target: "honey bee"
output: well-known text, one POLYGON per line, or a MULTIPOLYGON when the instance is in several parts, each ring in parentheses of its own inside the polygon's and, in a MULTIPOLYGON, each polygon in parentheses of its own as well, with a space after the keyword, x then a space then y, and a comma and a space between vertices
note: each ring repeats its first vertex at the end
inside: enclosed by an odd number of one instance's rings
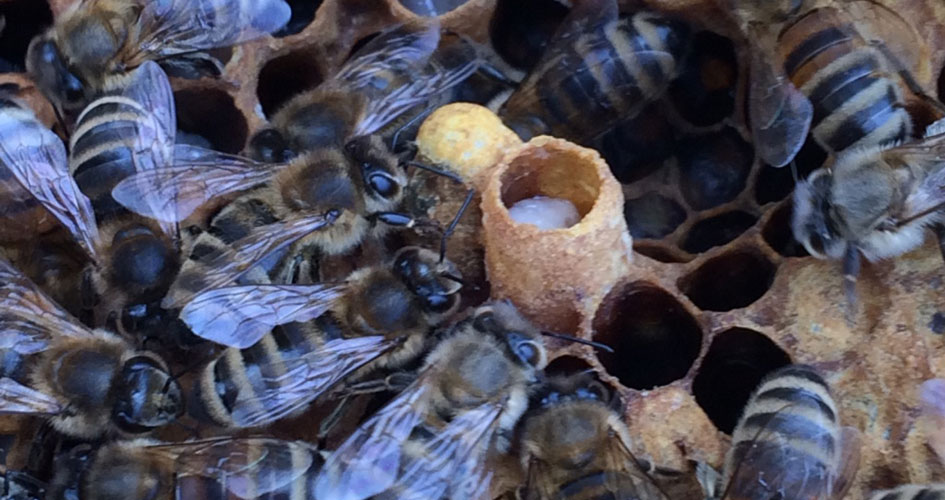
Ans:
POLYGON ((841 499, 851 484, 859 463, 859 434, 854 428, 840 426, 837 406, 824 379, 811 367, 803 365, 788 365, 772 373, 763 380, 750 398, 732 436, 732 442, 721 477, 703 464, 698 465, 700 477, 709 499, 747 499, 804 498, 841 499))
POLYGON ((173 97, 166 75, 155 62, 147 62, 128 74, 110 79, 103 94, 80 114, 68 157, 64 145, 26 109, 11 106, 0 108, 0 161, 22 187, 72 234, 92 260, 84 273, 83 293, 100 304, 90 304, 96 311, 95 324, 104 324, 105 319, 122 313, 127 307, 155 301, 163 296, 178 265, 179 253, 176 242, 176 226, 167 223, 160 224, 127 211, 111 199, 110 190, 121 178, 134 172, 175 164, 174 136, 175 128, 173 97))
POLYGON ((855 283, 860 264, 860 254, 870 261, 898 256, 922 244, 926 227, 933 227, 938 235, 940 244, 945 255, 945 234, 942 230, 945 174, 945 123, 938 122, 928 127, 926 138, 900 145, 892 144, 847 150, 837 156, 832 167, 816 170, 804 181, 797 184, 794 195, 792 227, 795 238, 816 258, 842 259, 847 297, 851 304, 856 303, 855 283))
POLYGON ((271 118, 271 128, 265 130, 250 142, 256 158, 271 162, 324 147, 339 148, 352 138, 377 133, 403 114, 422 108, 431 110, 445 102, 451 89, 461 83, 479 69, 487 69, 499 79, 501 73, 487 64, 481 53, 482 49, 464 37, 443 32, 436 20, 424 20, 395 27, 379 34, 355 53, 334 76, 317 87, 294 97, 283 105, 271 118))
POLYGON ((91 330, 80 324, 7 262, 0 260, 0 337, 4 354, 4 364, 29 357, 28 386, 6 376, 0 379, 0 412, 49 416, 51 425, 58 431, 69 436, 92 439, 107 434, 134 434, 146 432, 171 422, 183 412, 180 387, 162 360, 150 352, 136 350, 121 338, 104 330, 91 330))
POLYGON ((311 480, 324 461, 315 447, 303 442, 259 437, 243 438, 216 438, 176 443, 166 443, 143 439, 109 442, 93 450, 87 446, 72 450, 62 466, 57 467, 46 499, 111 500, 193 500, 211 498, 236 498, 247 499, 280 498, 295 500, 311 498, 311 480))
POLYGON ((763 160, 773 166, 780 167, 791 163, 810 133, 816 142, 828 152, 836 153, 852 148, 878 145, 905 140, 911 136, 913 123, 905 107, 905 90, 921 96, 921 89, 882 44, 865 39, 853 22, 836 9, 829 7, 804 11, 804 0, 786 0, 774 2, 736 2, 735 12, 754 47, 750 59, 749 113, 754 143, 763 160))
POLYGON ((688 49, 689 29, 683 24, 650 12, 641 12, 629 17, 619 18, 616 0, 592 0, 581 2, 574 6, 555 34, 538 63, 498 112, 503 121, 524 140, 544 133, 585 143, 615 125, 618 121, 638 114, 648 103, 662 96, 681 68, 680 60, 688 49))
POLYGON ((550 378, 533 398, 538 404, 523 417, 519 457, 526 474, 526 485, 516 496, 523 500, 536 500, 598 498, 669 499, 650 475, 649 464, 636 458, 630 450, 630 433, 619 413, 622 402, 588 374, 580 373, 574 375, 550 378))
POLYGON ((494 302, 478 307, 470 317, 454 326, 429 354, 416 380, 393 400, 360 426, 327 460, 314 485, 315 497, 350 500, 370 498, 431 499, 450 498, 457 499, 488 498, 491 475, 485 463, 491 451, 508 451, 510 432, 528 406, 528 394, 548 360, 537 329, 521 316, 510 302, 494 302))
POLYGON ((191 412, 215 424, 230 427, 253 427, 267 424, 304 409, 320 395, 340 381, 352 382, 378 369, 396 370, 420 356, 429 332, 458 308, 461 280, 455 266, 428 249, 404 247, 388 264, 356 270, 343 286, 327 287, 323 285, 249 285, 224 288, 194 300, 181 313, 181 317, 197 334, 224 344, 242 346, 227 349, 203 370, 193 397, 191 412), (265 309, 269 314, 247 318, 244 312, 247 308, 252 315, 255 309, 265 309))
POLYGON ((26 58, 27 69, 39 87, 57 106, 62 114, 71 115, 77 112, 100 91, 110 77, 138 67, 147 61, 157 61, 172 74, 193 78, 205 75, 218 76, 222 71, 222 64, 202 51, 246 42, 277 30, 287 23, 291 15, 290 6, 283 0, 181 0, 159 1, 133 0, 88 0, 75 3, 58 17, 56 22, 47 32, 36 37, 29 46, 26 58))

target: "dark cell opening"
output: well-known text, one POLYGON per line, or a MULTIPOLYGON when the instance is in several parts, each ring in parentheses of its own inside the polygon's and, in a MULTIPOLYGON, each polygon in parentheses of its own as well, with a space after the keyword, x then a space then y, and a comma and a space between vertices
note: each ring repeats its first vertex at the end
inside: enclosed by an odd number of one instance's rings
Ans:
POLYGON ((546 375, 568 375, 585 371, 593 368, 587 362, 580 358, 568 355, 564 355, 556 358, 549 363, 544 370, 546 375))
POLYGON ((498 0, 490 25, 490 36, 496 52, 508 63, 520 69, 529 70, 536 64, 550 38, 569 11, 567 7, 555 0, 498 0))
POLYGON ((937 90, 938 100, 941 102, 945 102, 945 65, 943 65, 937 81, 937 90))
POLYGON ((286 26, 273 34, 276 37, 284 37, 298 33, 305 29, 315 18, 316 12, 323 2, 323 0, 287 0, 291 10, 291 16, 286 26))
POLYGON ((724 254, 707 261, 694 271, 680 279, 679 287, 699 309, 714 311, 727 311, 748 306, 763 296, 772 284, 776 270, 776 266, 759 253, 752 251, 740 250, 724 254))
MULTIPOLYGON (((188 134, 202 138, 209 142, 214 149, 228 153, 237 153, 242 150, 247 138, 248 128, 244 117, 236 107, 231 96, 222 90, 208 89, 186 89, 174 93, 178 129, 188 134)), ((195 142, 198 138, 185 136, 188 142, 195 142)))
POLYGON ((763 205, 767 203, 780 201, 792 193, 795 185, 791 168, 787 166, 779 168, 763 164, 756 181, 755 192, 755 197, 758 204, 763 205))
POLYGON ((599 150, 616 178, 622 183, 627 184, 643 178, 659 168, 672 154, 675 143, 674 129, 668 122, 665 115, 658 107, 658 103, 653 103, 634 118, 620 123, 600 137, 592 146, 599 150))
POLYGON ((681 188, 683 196, 691 207, 699 210, 711 208, 732 200, 744 189, 753 161, 753 149, 733 128, 727 128, 717 132, 684 138, 678 142, 677 154, 681 175, 681 188))
POLYGON ((9 0, 0 2, 0 25, 4 26, 0 33, 0 72, 25 71, 25 55, 29 44, 32 39, 51 25, 53 21, 53 17, 47 2, 42 0, 9 0))
POLYGON ((793 209, 792 203, 786 202, 775 209, 766 223, 762 230, 762 236, 765 241, 773 250, 786 257, 804 257, 809 255, 802 245, 794 238, 791 226, 791 220, 793 209))
POLYGON ((681 116, 695 126, 708 126, 719 122, 731 115, 734 109, 734 103, 738 73, 738 66, 733 43, 729 39, 711 32, 703 31, 694 36, 692 49, 680 74, 670 87, 671 100, 681 116))
POLYGON ((772 341, 761 333, 743 328, 732 328, 717 335, 713 340, 705 357, 694 378, 692 389, 696 401, 716 427, 724 433, 731 434, 751 394, 763 378, 769 373, 790 363, 790 357, 772 341))
POLYGON ((465 4, 468 0, 399 0, 403 6, 412 12, 418 15, 430 17, 434 17, 442 15, 455 9, 465 4))
MULTIPOLYGON (((794 159, 794 163, 798 173, 798 178, 803 179, 812 172, 821 167, 828 157, 828 153, 814 140, 809 135, 808 138, 802 147, 798 152, 794 159)), ((790 165, 783 167, 790 171, 790 165)))
POLYGON ((624 215, 631 235, 635 238, 661 238, 673 232, 686 218, 685 210, 673 200, 654 193, 649 193, 639 197, 625 202, 624 215))
POLYGON ((753 226, 757 219, 755 215, 741 211, 732 211, 710 218, 702 220, 694 224, 681 246, 686 251, 694 254, 703 252, 713 247, 723 245, 733 240, 753 226))
POLYGON ((686 262, 686 259, 678 255, 671 250, 659 244, 654 244, 638 243, 634 242, 633 249, 636 252, 663 263, 679 263, 686 262))
POLYGON ((649 283, 635 282, 616 286, 604 299, 593 320, 594 339, 612 347, 616 353, 597 352, 598 358, 609 374, 618 378, 626 387, 643 390, 668 384, 685 376, 699 354, 702 340, 702 332, 697 322, 671 294, 649 283))
POLYGON ((260 73, 257 88, 257 95, 264 114, 269 118, 286 102, 291 98, 304 91, 315 87, 322 82, 322 76, 315 63, 315 56, 311 51, 301 50, 270 60, 262 69, 260 73))

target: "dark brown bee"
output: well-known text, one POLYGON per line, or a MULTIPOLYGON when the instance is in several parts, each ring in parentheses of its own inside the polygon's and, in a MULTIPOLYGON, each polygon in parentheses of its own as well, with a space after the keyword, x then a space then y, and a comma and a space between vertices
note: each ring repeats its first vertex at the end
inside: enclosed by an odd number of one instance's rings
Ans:
POLYGON ((507 451, 511 431, 527 407, 529 390, 548 361, 539 331, 519 314, 510 302, 495 302, 478 307, 469 318, 454 326, 429 354, 416 380, 393 400, 359 427, 328 459, 314 486, 316 498, 355 500, 370 498, 428 499, 469 499, 488 498, 491 474, 485 463, 490 451, 507 451))
POLYGON ((740 2, 736 10, 746 35, 750 36, 756 49, 752 51, 749 108, 754 142, 762 158, 772 166, 782 166, 791 162, 802 146, 809 131, 820 146, 833 153, 856 147, 875 146, 908 139, 912 132, 912 121, 905 107, 905 97, 908 92, 922 94, 917 85, 883 45, 866 40, 851 20, 837 9, 829 7, 803 11, 804 1, 782 2, 740 2), (771 28, 783 26, 779 34, 771 28))
POLYGON ((615 125, 618 121, 638 114, 650 102, 662 96, 680 69, 680 60, 688 48, 689 28, 683 24, 652 13, 641 12, 629 17, 619 18, 616 0, 592 0, 577 3, 562 23, 539 62, 498 112, 504 122, 525 140, 544 133, 585 143, 615 125))
POLYGON ((859 463, 859 432, 852 428, 840 426, 837 406, 824 379, 813 368, 802 365, 789 365, 774 372, 764 379, 749 400, 732 436, 732 442, 721 477, 700 464, 700 473, 708 498, 725 499, 814 498, 840 500, 851 484, 859 463))
POLYGON ((518 498, 525 500, 566 500, 615 498, 620 499, 668 499, 666 495, 643 467, 652 468, 649 464, 637 460, 630 450, 631 442, 629 431, 620 414, 621 401, 588 374, 578 374, 565 377, 550 378, 533 398, 538 404, 523 417, 520 441, 520 460, 526 475, 526 484, 518 493, 518 498))
POLYGON ((215 498, 263 499, 272 498, 299 500, 311 498, 311 480, 324 462, 316 447, 303 442, 257 437, 244 438, 220 438, 174 443, 165 443, 148 440, 114 441, 93 449, 87 446, 74 449, 59 463, 45 499, 112 500, 193 500, 215 498))
POLYGON ((10 123, 1 136, 0 161, 13 175, 17 182, 62 223, 92 259, 86 271, 83 293, 96 314, 95 323, 102 326, 108 318, 115 318, 129 307, 156 301, 163 296, 178 266, 179 252, 176 242, 176 227, 171 224, 160 224, 127 211, 111 199, 110 190, 122 178, 136 172, 171 165, 175 162, 174 133, 176 128, 172 93, 166 76, 156 63, 148 62, 128 74, 110 79, 103 94, 86 108, 80 116, 71 143, 70 157, 66 159, 64 146, 54 134, 40 125, 32 114, 22 108, 8 107, 0 109, 0 123, 10 123))
POLYGON ((233 427, 250 427, 264 425, 304 409, 321 394, 340 381, 353 382, 378 369, 395 370, 420 356, 431 330, 451 314, 459 304, 460 279, 454 264, 440 259, 435 252, 415 247, 407 247, 400 250, 388 264, 356 270, 343 285, 249 285, 224 288, 200 296, 181 311, 181 317, 196 334, 229 345, 245 345, 243 349, 231 347, 207 366, 200 377, 190 410, 218 425, 233 427), (244 309, 251 314, 260 308, 269 314, 246 317, 244 309), (317 317, 315 321, 296 323, 317 317))
POLYGON ((451 89, 462 82, 479 69, 488 69, 498 77, 498 71, 486 65, 481 53, 482 49, 463 37, 443 32, 435 20, 426 20, 396 27, 381 33, 356 52, 333 77, 315 88, 292 98, 275 113, 271 120, 272 128, 264 131, 251 142, 257 157, 266 161, 280 161, 290 156, 321 148, 340 148, 354 137, 377 133, 406 113, 411 116, 424 109, 430 110, 445 103, 451 89))
POLYGON ((287 23, 291 14, 289 6, 282 0, 181 0, 159 1, 135 0, 87 0, 75 3, 57 18, 55 25, 31 42, 26 59, 27 69, 37 84, 62 112, 69 115, 77 112, 100 92, 108 78, 135 68, 147 61, 158 61, 171 73, 180 76, 220 75, 221 63, 203 52, 244 42, 277 30, 287 23))
POLYGON ((113 433, 143 433, 171 422, 183 412, 180 388, 162 360, 149 352, 135 350, 123 339, 103 330, 89 330, 78 322, 5 261, 0 261, 0 336, 4 353, 4 377, 0 379, 0 413, 47 415, 54 428, 66 435, 84 438, 94 438, 113 433), (28 386, 9 377, 9 363, 17 363, 27 357, 28 386))

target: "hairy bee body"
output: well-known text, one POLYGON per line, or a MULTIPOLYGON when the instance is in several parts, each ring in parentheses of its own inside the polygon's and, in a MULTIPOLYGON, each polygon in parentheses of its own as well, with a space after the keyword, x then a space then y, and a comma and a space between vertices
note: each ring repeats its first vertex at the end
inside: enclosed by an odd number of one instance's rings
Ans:
POLYGON ((837 406, 824 379, 810 367, 802 365, 789 365, 774 372, 762 381, 749 400, 732 436, 732 445, 727 455, 720 490, 729 499, 767 499, 780 494, 787 498, 840 498, 848 486, 858 464, 859 442, 852 440, 840 424, 837 406))
POLYGON ((250 347, 239 349, 231 346, 204 368, 192 397, 191 409, 196 416, 220 426, 233 427, 253 426, 270 420, 264 417, 246 419, 241 416, 250 413, 261 415, 271 412, 273 420, 305 409, 314 398, 326 389, 323 372, 299 368, 307 359, 319 355, 329 357, 331 347, 326 345, 360 337, 380 336, 397 342, 372 354, 343 378, 346 382, 356 381, 372 371, 397 369, 416 359, 424 347, 427 334, 458 306, 459 284, 441 278, 442 274, 458 275, 454 265, 448 262, 439 263, 435 252, 408 246, 399 252, 388 264, 360 269, 348 276, 345 294, 327 312, 314 320, 279 325, 250 347), (294 392, 300 394, 288 402, 273 395, 294 392))
POLYGON ((573 19, 578 15, 575 10, 564 23, 573 26, 566 32, 557 34, 541 61, 499 111, 503 120, 523 138, 546 134, 578 140, 588 140, 623 119, 637 114, 650 102, 663 94, 677 73, 688 43, 688 27, 653 13, 641 12, 628 17, 617 18, 615 5, 612 18, 596 12, 587 12, 587 16, 602 16, 593 20, 573 19))
POLYGON ((852 23, 833 8, 822 8, 812 10, 790 23, 779 35, 778 56, 789 79, 811 102, 814 111, 810 126, 811 134, 820 145, 830 152, 839 152, 849 148, 876 145, 905 140, 911 136, 912 122, 904 104, 904 97, 899 78, 892 69, 886 55, 878 48, 863 38, 852 23))
POLYGON ((46 499, 76 498, 80 500, 184 500, 238 498, 300 500, 313 497, 310 492, 311 479, 322 464, 322 458, 314 448, 303 443, 264 438, 220 438, 178 443, 164 443, 147 440, 115 441, 102 445, 98 449, 73 452, 74 457, 57 470, 46 499))
POLYGON ((903 485, 890 490, 876 491, 870 498, 870 500, 918 500, 922 499, 929 500, 940 500, 945 498, 945 484, 937 484, 919 485, 912 484, 908 485, 903 485))
POLYGON ((130 434, 147 432, 176 418, 182 411, 180 389, 172 380, 166 365, 160 358, 147 352, 136 351, 122 339, 99 329, 92 338, 74 339, 62 339, 30 361, 29 386, 52 397, 66 410, 49 419, 54 428, 66 435, 85 438, 94 438, 113 431, 130 434))
POLYGON ((552 378, 534 399, 538 401, 537 407, 527 413, 522 424, 520 460, 528 481, 520 495, 523 500, 601 500, 610 498, 625 499, 661 499, 665 497, 629 452, 631 440, 629 431, 618 412, 620 399, 611 396, 603 386, 584 373, 567 377, 552 378))

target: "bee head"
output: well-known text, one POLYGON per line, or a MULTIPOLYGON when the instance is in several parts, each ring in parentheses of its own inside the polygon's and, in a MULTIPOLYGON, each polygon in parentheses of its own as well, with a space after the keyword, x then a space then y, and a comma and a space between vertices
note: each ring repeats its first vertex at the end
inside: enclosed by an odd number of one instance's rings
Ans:
POLYGON ((461 276, 459 271, 453 263, 445 260, 440 262, 438 255, 434 252, 418 247, 405 247, 398 251, 393 260, 393 270, 395 275, 402 280, 409 290, 418 297, 424 310, 428 313, 445 316, 455 310, 459 303, 459 293, 461 289, 461 276))
POLYGON ((821 259, 841 257, 846 250, 846 243, 837 232, 832 217, 831 195, 832 179, 830 172, 825 169, 819 169, 811 174, 808 179, 797 184, 794 194, 793 203, 792 228, 795 237, 811 255, 821 259))
POLYGON ((521 315, 512 303, 508 301, 498 301, 480 307, 475 311, 472 320, 472 328, 485 335, 492 335, 504 343, 514 359, 521 365, 536 370, 543 369, 547 362, 547 354, 537 328, 521 315))
POLYGON ((115 389, 116 393, 112 416, 114 422, 123 430, 130 433, 143 433, 170 423, 183 413, 184 408, 181 389, 177 381, 156 358, 148 355, 138 355, 128 360, 123 366, 115 389))
POLYGON ((391 209, 401 198, 407 181, 405 172, 400 168, 398 159, 387 147, 381 138, 374 135, 357 137, 349 141, 345 146, 345 153, 360 173, 363 179, 369 203, 369 211, 373 212, 391 209))
POLYGON ((35 37, 29 46, 26 57, 26 66, 29 73, 43 93, 59 106, 63 111, 78 112, 84 104, 86 99, 86 85, 70 68, 54 40, 48 34, 35 37))

